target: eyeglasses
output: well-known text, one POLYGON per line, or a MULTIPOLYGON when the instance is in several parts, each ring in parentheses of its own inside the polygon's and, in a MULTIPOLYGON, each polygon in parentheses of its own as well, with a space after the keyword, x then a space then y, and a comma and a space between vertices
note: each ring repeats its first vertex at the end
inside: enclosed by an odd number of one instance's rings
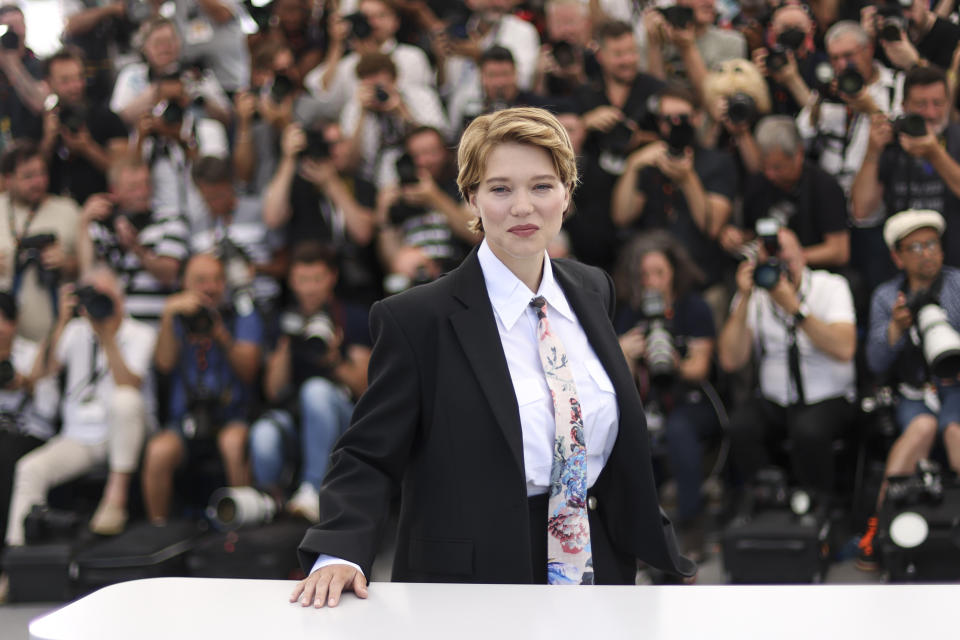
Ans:
POLYGON ((920 255, 928 251, 939 251, 941 247, 939 239, 933 239, 923 242, 914 242, 903 246, 902 249, 907 252, 911 253, 915 255, 920 255))

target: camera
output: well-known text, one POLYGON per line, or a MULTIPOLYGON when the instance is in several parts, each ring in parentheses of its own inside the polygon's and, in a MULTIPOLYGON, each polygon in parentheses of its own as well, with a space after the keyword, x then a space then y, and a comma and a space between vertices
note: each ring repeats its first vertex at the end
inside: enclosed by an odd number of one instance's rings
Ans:
POLYGON ((276 104, 280 104, 295 91, 295 86, 292 80, 286 74, 276 74, 270 87, 269 96, 270 100, 276 104))
POLYGON ((667 311, 664 299, 660 292, 648 289, 643 292, 640 305, 642 313, 646 321, 646 349, 643 357, 646 363, 647 369, 654 384, 663 384, 671 382, 675 375, 674 352, 674 343, 672 334, 667 326, 667 311))
POLYGON ((344 17, 351 23, 351 37, 362 40, 369 38, 372 34, 372 28, 366 16, 361 12, 357 11, 344 17))
POLYGON ((686 149, 692 146, 695 141, 696 133, 694 128, 690 121, 688 116, 684 114, 672 117, 668 119, 670 127, 666 140, 668 151, 671 155, 679 157, 683 155, 686 149))
POLYGON ((307 317, 292 311, 283 314, 280 319, 280 327, 284 334, 290 336, 294 342, 293 354, 303 356, 314 363, 324 359, 327 355, 331 342, 335 339, 336 329, 334 322, 326 312, 319 312, 307 317))
POLYGON ((633 132, 628 125, 623 120, 615 124, 609 131, 601 136, 599 140, 599 145, 601 149, 616 157, 623 157, 626 155, 633 132))
POLYGON ((576 55, 574 45, 566 41, 558 41, 552 45, 552 55, 558 66, 564 68, 572 66, 576 63, 576 55))
POLYGON ((674 5, 667 7, 659 7, 658 10, 672 27, 679 29, 683 29, 690 25, 694 19, 694 13, 691 7, 674 5))
POLYGON ((310 130, 305 131, 306 141, 306 145, 300 154, 303 157, 318 160, 326 159, 330 157, 330 149, 322 131, 310 130))
POLYGON ((779 33, 776 39, 776 44, 783 50, 789 50, 795 52, 799 50, 806 40, 806 33, 801 29, 794 27, 790 27, 779 33))
POLYGON ((416 268, 413 278, 400 273, 393 273, 386 276, 383 283, 384 290, 388 295, 392 295, 422 284, 426 284, 433 281, 429 271, 425 265, 421 265, 416 268))
POLYGON ((181 426, 185 437, 192 440, 211 440, 215 438, 222 422, 220 418, 222 405, 219 395, 203 388, 195 389, 188 387, 187 413, 184 417, 181 426))
POLYGON ((778 72, 787 66, 788 62, 787 49, 781 45, 775 44, 770 49, 765 60, 765 63, 768 70, 772 72, 778 72))
POLYGON ((212 332, 215 323, 213 313, 209 308, 200 306, 193 314, 179 316, 187 334, 200 337, 205 336, 209 336, 212 332))
POLYGON ((780 278, 781 274, 785 272, 785 267, 782 262, 777 256, 780 250, 778 234, 781 225, 775 218, 760 218, 756 224, 756 233, 768 257, 764 262, 758 262, 755 268, 753 278, 755 285, 763 289, 770 290, 776 285, 780 278))
POLYGON ((13 51, 19 49, 20 45, 20 36, 7 25, 0 25, 0 48, 13 51))
POLYGON ((51 111, 59 107, 58 116, 60 123, 73 133, 77 133, 81 128, 85 126, 87 114, 86 109, 81 106, 74 106, 61 102, 59 98, 56 94, 50 94, 44 101, 44 110, 51 111))
POLYGON ((0 388, 5 389, 11 385, 15 377, 16 373, 14 367, 9 359, 0 360, 0 388))
POLYGON ((755 100, 748 94, 741 92, 736 92, 727 99, 727 115, 731 122, 737 124, 749 123, 756 119, 758 112, 755 100))
POLYGON ((116 205, 110 215, 102 221, 103 225, 110 229, 115 229, 117 219, 123 217, 132 225, 138 234, 151 224, 153 217, 151 211, 131 212, 121 212, 116 205))
POLYGON ((23 270, 32 265, 36 265, 38 272, 38 279, 41 285, 48 287, 56 287, 60 276, 56 270, 49 270, 44 267, 41 258, 42 251, 57 241, 56 235, 52 233, 41 233, 26 237, 20 241, 17 254, 17 261, 19 269, 23 270))
POLYGON ((943 487, 940 466, 934 462, 927 460, 921 460, 918 464, 916 473, 912 475, 889 477, 886 498, 891 503, 898 506, 915 505, 923 503, 940 503, 943 498, 943 487))
POLYGON ((90 285, 87 285, 76 289, 77 304, 78 308, 83 308, 91 319, 95 321, 101 321, 114 315, 114 302, 110 297, 90 285))
POLYGON ((925 119, 920 114, 910 113, 901 116, 892 121, 895 134, 903 134, 912 137, 924 137, 927 133, 927 128, 925 119))
POLYGON ((252 487, 224 487, 214 491, 206 509, 206 515, 218 530, 234 530, 244 526, 266 524, 273 520, 277 512, 277 503, 271 496, 252 487))
POLYGON ((885 5, 877 6, 875 22, 876 20, 877 34, 879 39, 893 42, 900 41, 902 32, 906 26, 906 22, 903 15, 903 8, 909 8, 909 3, 903 6, 896 0, 885 5))
POLYGON ((153 116, 161 118, 163 122, 169 125, 176 125, 182 122, 185 114, 185 110, 180 104, 175 101, 162 100, 153 108, 153 116))
POLYGON ((861 73, 857 70, 853 64, 850 64, 837 75, 837 87, 840 92, 850 96, 858 94, 862 90, 865 85, 865 80, 861 73))
POLYGON ((384 104, 390 99, 390 95, 383 85, 377 84, 374 89, 375 98, 380 104, 384 104))
POLYGON ((412 156, 408 153, 404 153, 397 158, 395 165, 397 175, 401 185, 411 185, 419 183, 418 170, 412 156))
POLYGON ((933 374, 941 378, 955 378, 960 372, 960 335, 949 323, 947 313, 940 305, 936 295, 928 288, 911 293, 907 298, 906 305, 913 316, 921 341, 921 348, 924 358, 933 374))

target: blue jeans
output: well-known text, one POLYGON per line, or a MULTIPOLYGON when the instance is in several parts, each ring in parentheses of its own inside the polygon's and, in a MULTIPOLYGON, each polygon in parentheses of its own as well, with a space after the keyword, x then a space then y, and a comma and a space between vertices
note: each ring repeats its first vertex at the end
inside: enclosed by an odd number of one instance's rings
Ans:
MULTIPOLYGON (((316 488, 320 487, 327 468, 330 453, 336 441, 348 425, 353 409, 353 404, 343 389, 325 378, 309 378, 302 386, 299 393, 299 404, 301 416, 300 447, 302 458, 301 482, 308 482, 316 488)), ((259 487, 268 487, 280 484, 284 464, 285 442, 297 442, 296 426, 290 411, 275 409, 269 411, 252 425, 249 435, 251 463, 255 485, 259 487)))
POLYGON ((715 411, 708 401, 703 400, 696 402, 683 402, 674 407, 666 418, 666 427, 665 431, 669 462, 677 487, 677 523, 681 524, 689 522, 698 516, 702 510, 701 497, 703 449, 703 441, 717 434, 721 428, 715 411))
POLYGON ((938 418, 938 430, 941 434, 950 423, 960 423, 960 385, 955 384, 947 385, 937 382, 937 390, 941 406, 939 411, 935 411, 928 406, 924 400, 909 399, 901 396, 896 407, 897 421, 901 431, 905 431, 907 427, 914 418, 922 414, 928 414, 938 418))

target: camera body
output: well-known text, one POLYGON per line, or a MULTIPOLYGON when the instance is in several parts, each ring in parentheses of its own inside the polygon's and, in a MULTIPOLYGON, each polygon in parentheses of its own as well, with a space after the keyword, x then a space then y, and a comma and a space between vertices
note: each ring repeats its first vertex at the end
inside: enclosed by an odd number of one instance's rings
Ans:
POLYGON ((293 81, 285 74, 276 74, 270 86, 269 95, 270 100, 276 104, 280 104, 295 91, 295 86, 293 81))
POLYGON ((768 70, 774 72, 778 72, 787 66, 788 62, 787 49, 783 46, 779 44, 774 44, 769 50, 765 60, 765 63, 768 70))
POLYGON ((0 48, 10 51, 15 51, 19 49, 21 42, 19 34, 7 25, 0 25, 0 48))
POLYGON ((205 337, 211 335, 215 323, 213 313, 209 308, 200 306, 193 314, 179 316, 185 330, 188 335, 199 337, 205 337))
POLYGON ((162 120, 162 122, 168 125, 179 125, 183 121, 185 114, 185 109, 177 102, 173 100, 162 100, 155 105, 152 114, 153 116, 162 120))
POLYGON ((405 152, 397 158, 395 165, 396 172, 401 185, 411 185, 419 183, 419 179, 418 170, 414 160, 410 154, 405 152))
POLYGON ((910 137, 924 137, 927 133, 927 128, 925 119, 920 114, 910 113, 898 117, 892 121, 895 134, 903 134, 910 137))
POLYGON ((861 74, 852 63, 846 66, 836 77, 838 90, 842 93, 851 96, 858 94, 862 90, 865 85, 865 80, 862 74, 861 74))
POLYGON ((884 5, 877 5, 875 23, 878 38, 889 42, 895 42, 900 40, 903 31, 906 27, 906 21, 903 15, 903 8, 908 8, 909 4, 904 7, 901 6, 899 0, 895 0, 884 5))
POLYGON ((684 29, 690 25, 694 20, 694 13, 691 7, 676 5, 665 7, 659 7, 658 10, 669 24, 676 29, 684 29))
POLYGON ((601 136, 599 141, 599 145, 602 150, 615 157, 622 157, 626 156, 633 133, 629 126, 623 121, 619 121, 606 133, 601 136))
POLYGON ((312 130, 308 129, 305 133, 306 139, 306 145, 299 156, 316 160, 323 160, 330 157, 330 148, 322 131, 312 130))
POLYGON ((670 127, 666 140, 668 151, 671 155, 678 157, 683 156, 687 148, 693 146, 696 138, 696 132, 689 118, 685 115, 681 115, 670 119, 669 123, 670 127))
POLYGON ((349 21, 351 26, 351 37, 362 40, 369 38, 372 34, 372 28, 365 14, 359 11, 345 16, 345 19, 349 21))
POLYGON ((294 311, 287 311, 280 317, 280 327, 282 332, 291 338, 295 357, 304 357, 314 364, 326 358, 331 344, 335 340, 336 326, 329 314, 324 311, 319 312, 306 317, 294 311))
POLYGON ((39 233, 24 238, 20 241, 17 252, 17 262, 19 270, 23 270, 34 264, 37 268, 38 280, 43 287, 56 287, 60 276, 56 270, 49 270, 44 267, 41 258, 41 254, 43 250, 57 242, 57 236, 52 233, 39 233))
POLYGON ((15 379, 16 373, 12 363, 9 359, 0 360, 0 389, 5 389, 9 387, 15 379))
POLYGON ((561 40, 554 43, 551 48, 553 57, 559 67, 564 68, 572 66, 576 63, 576 50, 574 45, 570 42, 561 40))
POLYGON ((78 309, 83 308, 91 320, 95 321, 101 321, 112 316, 115 310, 114 303, 110 297, 90 285, 86 285, 78 288, 76 291, 77 305, 78 309))

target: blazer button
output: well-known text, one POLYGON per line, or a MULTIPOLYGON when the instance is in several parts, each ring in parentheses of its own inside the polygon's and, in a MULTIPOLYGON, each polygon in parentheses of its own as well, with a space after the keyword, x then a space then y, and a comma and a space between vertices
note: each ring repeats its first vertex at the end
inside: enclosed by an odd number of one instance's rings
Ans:
POLYGON ((589 496, 588 498, 587 505, 589 510, 594 511, 596 510, 597 506, 597 500, 595 496, 589 496))

